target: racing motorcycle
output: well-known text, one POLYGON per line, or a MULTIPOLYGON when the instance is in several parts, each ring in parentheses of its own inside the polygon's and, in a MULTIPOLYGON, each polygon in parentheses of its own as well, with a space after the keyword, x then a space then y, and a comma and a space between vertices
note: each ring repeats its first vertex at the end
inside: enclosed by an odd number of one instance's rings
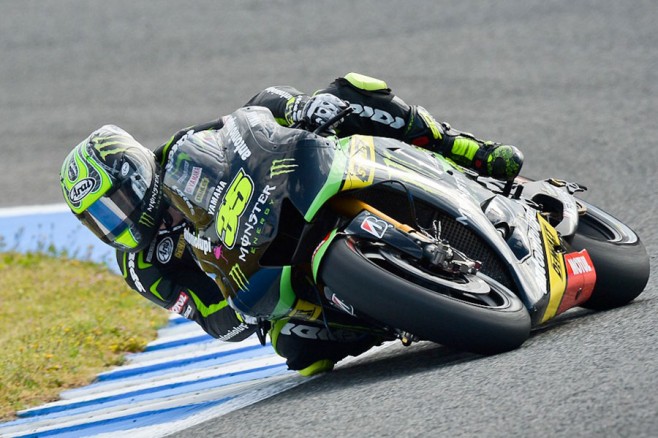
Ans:
POLYGON ((176 154, 206 154, 196 162, 205 164, 196 173, 204 176, 193 195, 187 196, 176 185, 182 176, 170 168, 165 175, 165 188, 176 206, 195 219, 196 230, 185 235, 201 267, 214 278, 233 307, 242 314, 263 321, 287 317, 323 321, 328 329, 333 321, 350 321, 385 338, 398 338, 405 344, 425 339, 475 353, 492 354, 518 348, 529 336, 531 330, 573 307, 607 309, 627 304, 641 293, 649 278, 649 257, 636 233, 606 212, 573 195, 586 189, 580 185, 555 178, 535 181, 522 178, 507 183, 479 176, 442 156, 392 139, 357 135, 339 139, 326 133, 337 117, 313 132, 280 127, 266 109, 248 106, 225 118, 225 127, 194 149, 186 149, 185 143, 171 153, 169 162, 177 162, 176 154))

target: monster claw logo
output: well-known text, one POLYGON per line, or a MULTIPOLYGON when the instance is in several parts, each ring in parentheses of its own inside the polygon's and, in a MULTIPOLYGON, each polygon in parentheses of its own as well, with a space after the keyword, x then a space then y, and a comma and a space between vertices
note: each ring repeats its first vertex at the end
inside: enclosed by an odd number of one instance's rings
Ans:
POLYGON ((295 158, 285 158, 287 159, 273 160, 270 170, 270 178, 280 175, 294 172, 298 166, 295 162, 295 158))
POLYGON ((228 274, 241 291, 245 291, 245 292, 249 290, 248 285, 249 287, 249 282, 239 265, 235 264, 231 269, 228 274))
POLYGON ((146 213, 143 213, 140 217, 138 222, 143 225, 148 226, 146 227, 151 227, 155 226, 155 221, 153 217, 146 213))
POLYGON ((108 155, 115 154, 126 151, 128 143, 125 136, 119 135, 115 135, 102 138, 94 138, 91 140, 93 147, 97 149, 101 156, 101 158, 105 158, 108 155))

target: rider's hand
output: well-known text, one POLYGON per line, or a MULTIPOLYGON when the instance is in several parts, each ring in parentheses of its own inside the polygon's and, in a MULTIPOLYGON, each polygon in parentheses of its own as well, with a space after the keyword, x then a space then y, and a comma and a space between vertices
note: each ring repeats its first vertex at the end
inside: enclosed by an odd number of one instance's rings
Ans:
MULTIPOLYGON (((331 94, 323 93, 314 96, 305 104, 303 111, 303 115, 304 121, 309 128, 316 128, 325 123, 343 110, 349 107, 349 103, 331 94)), ((329 130, 333 128, 340 122, 337 122, 333 125, 328 127, 329 130)))
MULTIPOLYGON (((286 109, 286 119, 291 125, 294 124, 309 130, 313 130, 326 122, 343 110, 349 107, 349 103, 331 94, 323 93, 311 97, 305 96, 299 96, 289 102, 286 109)), ((338 122, 327 129, 335 128, 339 122, 338 122)))

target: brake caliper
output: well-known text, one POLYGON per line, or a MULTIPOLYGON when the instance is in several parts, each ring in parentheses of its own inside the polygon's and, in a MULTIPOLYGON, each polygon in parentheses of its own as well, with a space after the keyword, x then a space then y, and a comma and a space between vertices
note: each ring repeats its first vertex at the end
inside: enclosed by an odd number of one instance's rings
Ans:
POLYGON ((423 245, 423 260, 427 262, 432 266, 452 274, 475 274, 481 269, 481 262, 472 260, 467 257, 462 253, 454 249, 446 242, 437 242, 427 243, 423 245))

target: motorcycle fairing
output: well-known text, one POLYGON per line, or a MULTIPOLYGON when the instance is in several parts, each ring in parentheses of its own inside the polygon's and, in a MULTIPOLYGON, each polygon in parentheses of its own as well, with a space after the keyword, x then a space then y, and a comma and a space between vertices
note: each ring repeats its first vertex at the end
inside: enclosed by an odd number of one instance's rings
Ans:
MULTIPOLYGON (((569 281, 558 234, 555 228, 544 219, 534 207, 493 193, 461 172, 461 168, 443 157, 424 150, 399 146, 399 142, 389 139, 354 136, 339 140, 341 151, 347 155, 347 164, 340 163, 346 170, 343 184, 332 184, 342 192, 362 188, 384 182, 401 181, 414 197, 437 207, 480 236, 507 262, 522 299, 529 310, 534 324, 543 323, 573 305, 566 305, 570 300, 565 297, 569 281), (496 229, 496 213, 499 223, 505 221, 512 225, 513 230, 506 241, 496 229), (374 146, 374 163, 372 158, 374 146)), ((553 196, 563 202, 566 215, 561 224, 564 232, 572 232, 577 222, 575 201, 568 198, 562 189, 551 187, 544 189, 536 185, 534 191, 549 196, 553 196)))

